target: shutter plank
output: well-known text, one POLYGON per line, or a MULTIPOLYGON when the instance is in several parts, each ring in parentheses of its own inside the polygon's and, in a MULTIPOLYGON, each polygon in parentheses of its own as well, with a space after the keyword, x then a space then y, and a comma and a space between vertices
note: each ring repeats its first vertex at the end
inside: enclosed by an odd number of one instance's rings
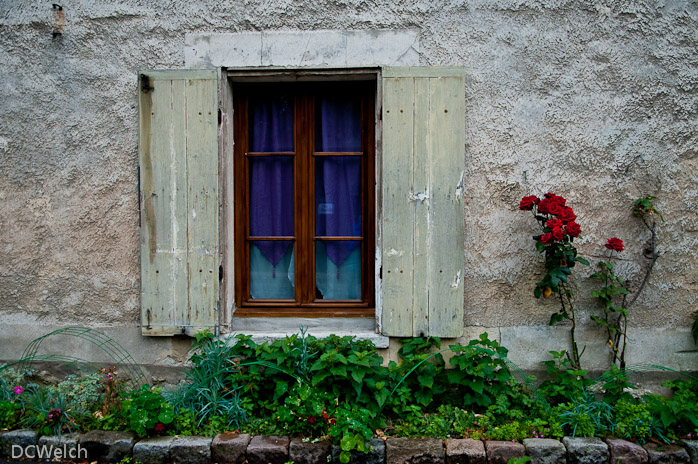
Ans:
POLYGON ((411 190, 413 178, 413 108, 414 82, 412 78, 384 80, 382 171, 383 175, 382 214, 381 230, 383 239, 382 253, 383 285, 382 329, 387 336, 412 336, 413 300, 413 275, 414 210, 407 197, 411 190))
POLYGON ((218 156, 217 133, 217 80, 188 80, 186 94, 187 98, 188 194, 188 237, 189 303, 190 307, 186 333, 193 334, 213 325, 217 318, 216 310, 218 298, 218 156))
POLYGON ((463 335, 463 317, 464 295, 463 277, 464 261, 464 215, 461 194, 458 190, 464 170, 464 132, 465 110, 464 82, 462 77, 449 77, 440 79, 430 79, 431 84, 430 103, 430 127, 429 152, 432 158, 431 163, 430 213, 432 217, 428 248, 430 252, 429 274, 430 278, 429 317, 429 334, 441 337, 458 337, 463 335))
MULTIPOLYGON (((188 168, 193 164, 203 164, 198 168, 217 173, 217 136, 214 123, 213 133, 197 129, 198 107, 206 106, 217 118, 217 80, 215 71, 200 71, 148 71, 141 74, 140 99, 140 128, 139 151, 141 178, 141 307, 142 331, 143 335, 170 335, 182 333, 193 333, 195 329, 213 326, 214 320, 196 303, 192 312, 191 295, 198 295, 202 292, 192 289, 191 256, 206 247, 193 248, 192 243, 200 242, 201 227, 192 227, 190 216, 192 203, 199 201, 190 192, 188 168), (214 98, 199 102, 199 94, 189 92, 190 81, 213 88, 214 98), (201 157, 200 152, 210 153, 212 145, 216 156, 201 157), (202 166, 213 163, 211 167, 202 166)), ((215 219, 217 227, 217 174, 211 188, 215 195, 213 201, 206 207, 216 211, 215 219)), ((217 230, 212 238, 203 239, 215 255, 217 248, 217 230)), ((215 294, 213 302, 217 301, 217 281, 211 286, 215 294)), ((204 286, 195 279, 195 285, 204 286)), ((207 262, 208 268, 213 267, 211 262, 207 262)), ((201 217, 210 216, 205 211, 201 217)), ((217 270, 210 275, 217 277, 217 270)), ((195 259, 195 267, 201 264, 195 259)))
POLYGON ((429 270, 430 234, 429 222, 430 216, 431 175, 430 126, 430 104, 429 79, 414 79, 414 127, 413 131, 414 159, 413 180, 411 194, 410 207, 414 209, 414 239, 413 250, 414 276, 412 292, 413 296, 413 336, 426 336, 429 332, 429 298, 431 283, 429 270))

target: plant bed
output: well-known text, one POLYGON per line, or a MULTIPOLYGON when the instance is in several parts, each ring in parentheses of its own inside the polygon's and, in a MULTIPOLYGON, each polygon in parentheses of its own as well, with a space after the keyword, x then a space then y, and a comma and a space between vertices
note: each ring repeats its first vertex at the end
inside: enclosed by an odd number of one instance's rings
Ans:
MULTIPOLYGON (((585 436, 617 441, 595 441, 597 447, 617 454, 625 452, 618 442, 644 444, 675 445, 682 439, 690 445, 698 432, 698 381, 672 380, 664 384, 674 392, 670 397, 646 394, 635 398, 624 372, 615 368, 594 382, 584 372, 570 367, 563 353, 554 353, 554 360, 547 362, 549 379, 537 386, 531 379, 513 376, 506 349, 484 335, 464 346, 454 345, 447 349, 453 353, 447 365, 439 349, 441 340, 430 338, 404 340, 398 355, 402 361, 385 364, 370 342, 335 336, 319 339, 300 333, 272 343, 256 344, 246 335, 223 341, 206 334, 200 335, 193 349, 186 382, 166 389, 129 385, 114 368, 79 378, 73 376, 53 386, 33 383, 29 372, 1 369, 0 427, 11 431, 0 438, 6 449, 11 440, 36 440, 42 436, 79 434, 85 445, 102 430, 130 434, 130 442, 123 436, 120 443, 145 460, 162 461, 187 453, 190 444, 186 439, 146 441, 151 437, 186 436, 209 437, 198 441, 197 461, 208 462, 213 455, 221 463, 225 441, 237 440, 229 461, 306 462, 295 454, 313 451, 343 463, 356 459, 377 462, 375 437, 388 441, 387 453, 395 456, 390 440, 427 437, 444 441, 446 453, 440 459, 450 463, 459 452, 455 440, 470 439, 472 443, 491 443, 490 450, 498 449, 497 442, 523 443, 514 454, 521 455, 524 444, 533 457, 547 455, 536 446, 548 439, 559 440, 568 435, 570 444, 585 436), (274 460, 265 455, 264 437, 288 437, 275 444, 274 460), (327 443, 326 448, 304 446, 308 443, 327 443), (133 451, 134 437, 143 441, 133 451), (36 433, 17 431, 32 427, 36 433)), ((407 453, 400 461, 421 460, 407 453)), ((567 446, 568 459, 575 459, 567 446)), ((470 450, 474 460, 479 451, 470 450)), ((686 444, 687 453, 696 451, 686 444)))

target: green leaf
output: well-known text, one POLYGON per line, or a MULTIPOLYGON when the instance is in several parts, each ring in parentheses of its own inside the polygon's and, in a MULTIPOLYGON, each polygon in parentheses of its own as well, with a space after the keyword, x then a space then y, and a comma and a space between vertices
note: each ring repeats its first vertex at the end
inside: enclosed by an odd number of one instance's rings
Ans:
POLYGON ((564 320, 565 319, 562 315, 558 313, 555 313, 551 315, 551 316, 549 324, 551 326, 556 324, 564 320))
POLYGON ((360 434, 356 433, 355 436, 356 449, 361 452, 365 452, 366 451, 365 442, 363 438, 360 434))
POLYGON ((346 367, 343 365, 336 365, 338 366, 334 366, 330 367, 330 373, 335 376, 345 377, 347 376, 346 367))
POLYGON ((431 388, 432 388, 434 383, 434 379, 433 376, 427 375, 419 375, 417 378, 419 382, 422 387, 431 388))
POLYGON ((355 369, 351 371, 351 376, 355 382, 360 383, 361 383, 364 377, 366 371, 358 369, 355 369))
POLYGON ((375 393, 375 397, 377 402, 380 407, 383 407, 384 404, 390 394, 390 391, 386 388, 384 388, 375 393))
POLYGON ((158 416, 158 420, 164 424, 168 424, 172 422, 174 418, 174 412, 171 408, 167 410, 163 411, 162 410, 158 416))
POLYGON ((340 462, 343 464, 348 464, 350 461, 351 453, 348 451, 341 451, 340 454, 340 462))
POLYGON ((341 449, 344 451, 348 452, 356 448, 356 440, 354 436, 350 434, 345 434, 342 438, 340 442, 341 449))
POLYGON ((321 382, 323 380, 331 374, 327 371, 325 370, 323 371, 317 372, 312 378, 312 385, 315 386, 321 382))
POLYGON ((584 265, 588 266, 591 264, 585 259, 580 257, 576 257, 574 260, 584 265))
POLYGON ((274 394, 274 398, 275 400, 279 398, 283 395, 288 391, 288 383, 283 381, 278 381, 277 380, 274 394))

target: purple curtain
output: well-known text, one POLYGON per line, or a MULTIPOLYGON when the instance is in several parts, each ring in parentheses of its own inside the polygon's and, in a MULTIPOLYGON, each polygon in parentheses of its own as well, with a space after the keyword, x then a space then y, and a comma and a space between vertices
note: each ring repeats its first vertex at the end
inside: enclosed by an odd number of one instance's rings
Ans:
MULTIPOLYGON (((361 236, 361 158, 354 156, 318 156, 316 160, 316 234, 327 236, 361 236)), ((293 205, 293 157, 277 155, 251 158, 250 186, 250 233, 255 236, 294 236, 293 205)), ((361 152, 361 120, 359 103, 348 97, 319 97, 316 109, 316 151, 333 152, 361 152)), ((254 152, 272 152, 293 151, 293 109, 289 98, 271 96, 250 102, 250 150, 254 152)), ((357 246, 359 242, 340 242, 326 241, 327 256, 338 268, 357 246)), ((293 243, 288 242, 253 242, 275 267, 293 243)))
MULTIPOLYGON (((316 235, 323 236, 361 236, 361 196, 360 192, 361 178, 361 158, 353 156, 325 156, 316 158, 316 235)), ((324 241, 327 255, 338 268, 356 247, 359 242, 355 241, 324 241)))
MULTIPOLYGON (((250 234, 254 236, 294 236, 293 171, 293 156, 288 156, 250 157, 250 234)), ((276 152, 293 151, 293 108, 289 98, 283 95, 256 99, 250 102, 250 152, 276 152)), ((275 267, 293 244, 291 241, 257 241, 252 242, 275 267)))

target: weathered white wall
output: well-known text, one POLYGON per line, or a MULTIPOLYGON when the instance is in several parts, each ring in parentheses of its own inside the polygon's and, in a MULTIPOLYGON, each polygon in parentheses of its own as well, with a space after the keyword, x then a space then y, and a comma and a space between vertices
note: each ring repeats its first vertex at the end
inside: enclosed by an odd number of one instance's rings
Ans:
MULTIPOLYGON (((534 300, 531 291, 543 265, 530 237, 535 232, 533 218, 517 209, 520 196, 553 191, 568 198, 584 231, 579 250, 594 261, 604 253, 603 244, 611 235, 625 239, 627 248, 619 265, 621 275, 637 285, 645 262, 640 256, 647 232, 630 213, 633 198, 654 194, 667 221, 659 226, 661 256, 646 291, 632 310, 631 323, 636 332, 633 359, 649 361, 658 352, 667 365, 698 369, 694 349, 689 332, 691 312, 698 309, 698 133, 698 3, 691 1, 630 2, 626 1, 498 0, 456 1, 352 0, 340 1, 280 0, 121 2, 75 1, 63 4, 66 20, 62 37, 52 38, 51 2, 5 1, 0 5, 0 222, 2 233, 0 269, 0 358, 13 358, 33 336, 61 325, 85 324, 123 335, 143 363, 169 364, 176 340, 137 341, 139 304, 137 148, 137 70, 188 67, 206 60, 191 54, 205 36, 222 37, 235 32, 277 38, 300 31, 334 31, 343 43, 347 66, 391 46, 388 42, 350 46, 348 37, 366 37, 378 31, 393 31, 403 44, 405 36, 418 39, 405 49, 407 64, 464 66, 467 72, 465 245, 443 244, 465 252, 465 325, 488 327, 510 347, 516 362, 530 368, 545 355, 544 349, 566 347, 565 330, 545 328, 556 302, 534 300)), ((324 65, 321 52, 300 55, 301 65, 324 65)), ((587 296, 578 301, 584 321, 596 308, 587 296)), ((588 295, 587 269, 578 270, 579 295, 588 295)), ((212 65, 224 64, 216 56, 230 57, 214 46, 208 54, 212 65)), ((600 341, 589 359, 603 365, 603 345, 600 341)))

